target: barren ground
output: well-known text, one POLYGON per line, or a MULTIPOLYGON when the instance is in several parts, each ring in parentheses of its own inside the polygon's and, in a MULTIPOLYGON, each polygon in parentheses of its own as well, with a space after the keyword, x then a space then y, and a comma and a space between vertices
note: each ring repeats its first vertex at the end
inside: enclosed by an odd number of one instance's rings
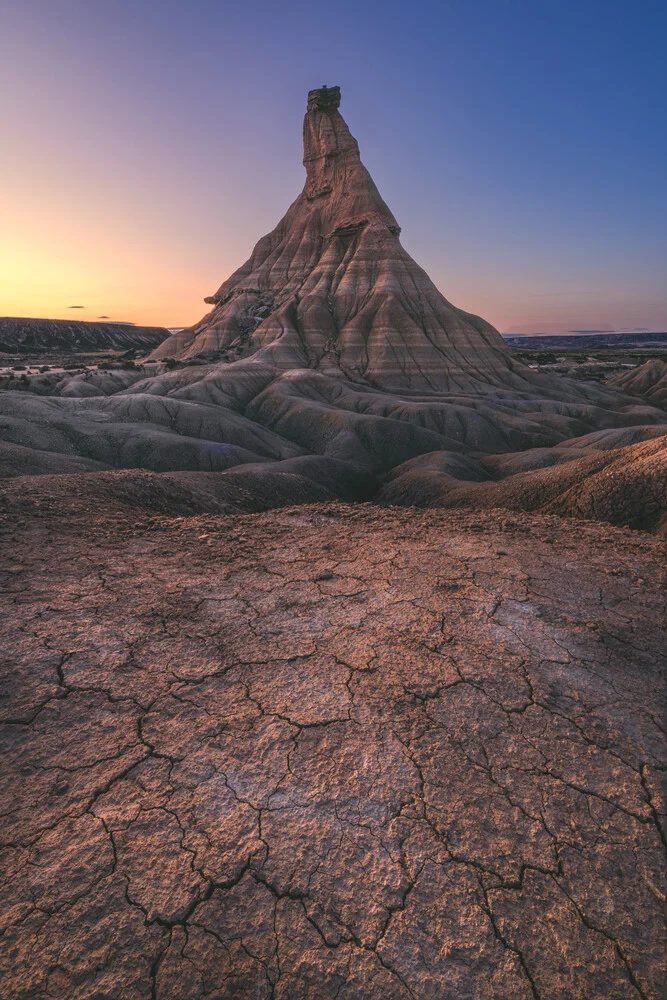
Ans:
POLYGON ((2 795, 3 880, 2 996, 17 998, 175 998, 338 998, 342 1000, 417 998, 658 998, 664 984, 662 961, 661 703, 664 636, 664 544, 646 535, 606 525, 519 514, 319 505, 251 514, 168 519, 118 515, 7 518, 2 543, 5 604, 0 620, 5 657, 2 795))

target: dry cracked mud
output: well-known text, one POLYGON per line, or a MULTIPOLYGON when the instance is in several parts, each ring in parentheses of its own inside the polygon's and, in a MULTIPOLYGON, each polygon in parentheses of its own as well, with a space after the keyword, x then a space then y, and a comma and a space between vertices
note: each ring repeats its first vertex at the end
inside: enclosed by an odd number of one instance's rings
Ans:
POLYGON ((5 654, 2 797, 3 917, 0 966, 3 997, 186 1000, 197 998, 335 998, 339 1000, 433 998, 658 998, 664 984, 661 923, 664 844, 660 783, 664 742, 660 716, 664 639, 663 542, 606 525, 503 512, 422 511, 330 504, 246 514, 86 520, 30 517, 4 525, 2 644, 5 654))

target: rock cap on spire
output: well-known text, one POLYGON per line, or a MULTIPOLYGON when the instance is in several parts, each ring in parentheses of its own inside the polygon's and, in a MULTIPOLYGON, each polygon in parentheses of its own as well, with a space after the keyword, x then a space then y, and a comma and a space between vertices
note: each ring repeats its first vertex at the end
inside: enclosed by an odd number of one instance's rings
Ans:
POLYGON ((332 111, 338 109, 341 99, 340 86, 328 87, 325 84, 323 87, 309 91, 307 110, 310 111, 316 110, 325 111, 332 111))

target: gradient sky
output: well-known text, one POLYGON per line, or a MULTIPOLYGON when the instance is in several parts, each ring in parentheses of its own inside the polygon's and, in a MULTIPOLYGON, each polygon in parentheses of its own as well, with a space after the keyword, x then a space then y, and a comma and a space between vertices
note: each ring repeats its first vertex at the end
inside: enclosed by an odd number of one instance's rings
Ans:
POLYGON ((402 228, 402 243, 453 303, 484 316, 502 331, 531 332, 626 328, 667 330, 667 6, 663 0, 443 0, 432 2, 213 0, 0 0, 0 315, 97 318, 176 326, 194 323, 208 310, 202 301, 247 257, 256 240, 273 227, 302 188, 301 127, 308 89, 326 84, 342 86, 341 111, 359 142, 363 159, 402 228))

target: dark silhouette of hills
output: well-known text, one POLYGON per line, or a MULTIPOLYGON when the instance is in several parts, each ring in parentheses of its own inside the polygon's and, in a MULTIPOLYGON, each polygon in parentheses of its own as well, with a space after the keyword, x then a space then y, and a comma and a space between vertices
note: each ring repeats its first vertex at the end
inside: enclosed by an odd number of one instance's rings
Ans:
POLYGON ((0 352, 10 354, 75 353, 136 349, 146 351, 155 347, 170 334, 165 328, 137 326, 129 323, 95 322, 33 318, 0 317, 0 352))

